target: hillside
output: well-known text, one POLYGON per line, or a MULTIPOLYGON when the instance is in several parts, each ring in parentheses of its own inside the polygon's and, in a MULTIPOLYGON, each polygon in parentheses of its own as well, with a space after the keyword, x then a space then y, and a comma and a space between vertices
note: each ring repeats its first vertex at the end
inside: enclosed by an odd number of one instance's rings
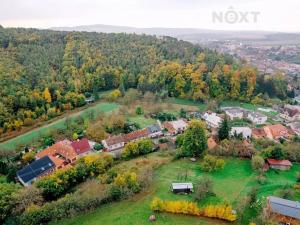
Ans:
POLYGON ((67 110, 85 105, 85 99, 93 95, 97 99, 97 92, 119 88, 121 95, 127 88, 137 88, 143 92, 150 91, 156 93, 160 96, 170 96, 205 101, 210 98, 234 98, 249 102, 257 93, 266 91, 270 96, 278 94, 282 98, 286 98, 286 86, 282 77, 275 77, 276 83, 271 79, 258 78, 256 69, 236 62, 229 56, 220 54, 190 43, 173 38, 131 34, 116 34, 56 31, 29 29, 10 29, 0 28, 0 82, 1 86, 0 95, 0 134, 19 130, 24 126, 31 126, 38 121, 45 121, 55 117, 67 110))

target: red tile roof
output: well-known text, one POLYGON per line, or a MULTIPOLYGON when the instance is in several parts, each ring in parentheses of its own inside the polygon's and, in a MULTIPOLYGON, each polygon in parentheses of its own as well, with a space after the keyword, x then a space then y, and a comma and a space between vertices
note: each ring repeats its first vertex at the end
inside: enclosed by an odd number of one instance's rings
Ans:
POLYGON ((108 146, 114 145, 122 142, 125 142, 125 139, 123 135, 120 135, 116 136, 112 136, 108 138, 105 140, 108 146))
POLYGON ((76 152, 78 156, 79 155, 85 153, 91 150, 91 148, 87 138, 83 138, 83 139, 72 142, 71 145, 76 152))
POLYGON ((62 140, 64 141, 60 141, 49 147, 37 153, 36 156, 37 158, 41 158, 47 155, 50 156, 60 155, 66 159, 72 161, 76 160, 77 153, 76 152, 71 145, 71 142, 67 140, 62 140))
POLYGON ((124 135, 125 142, 128 142, 136 140, 142 138, 148 137, 149 133, 148 129, 144 128, 146 129, 137 130, 130 133, 124 135))
POLYGON ((281 137, 288 137, 290 135, 288 129, 281 124, 275 124, 277 125, 273 125, 265 126, 264 129, 268 136, 268 133, 271 134, 274 139, 277 139, 281 137))
POLYGON ((262 138, 266 137, 267 134, 266 133, 264 130, 265 129, 259 128, 254 128, 252 131, 252 136, 256 138, 262 138))
POLYGON ((272 165, 287 166, 292 166, 292 163, 288 160, 281 160, 271 159, 267 159, 268 164, 272 165))

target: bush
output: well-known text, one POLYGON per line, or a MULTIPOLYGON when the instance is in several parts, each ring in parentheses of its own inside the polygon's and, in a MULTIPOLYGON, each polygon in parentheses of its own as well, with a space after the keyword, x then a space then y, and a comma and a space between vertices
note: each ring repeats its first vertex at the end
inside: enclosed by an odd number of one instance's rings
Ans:
POLYGON ((93 155, 90 155, 80 159, 77 163, 75 167, 63 170, 60 170, 48 176, 42 178, 35 183, 36 187, 41 189, 44 197, 49 200, 58 198, 60 196, 65 193, 69 190, 75 185, 85 180, 89 177, 96 176, 105 172, 107 168, 111 166, 113 162, 112 156, 107 154, 97 154, 93 155))
POLYGON ((210 172, 216 171, 224 168, 225 162, 223 159, 219 159, 215 157, 210 155, 206 155, 204 158, 202 163, 201 164, 201 168, 203 171, 210 172))
POLYGON ((208 177, 204 177, 197 183, 196 188, 194 195, 194 198, 199 201, 205 198, 209 195, 213 194, 213 181, 208 177))
POLYGON ((263 170, 263 166, 264 168, 265 163, 264 159, 260 156, 256 155, 257 156, 253 156, 251 162, 251 163, 253 170, 260 172, 264 171, 263 170))
POLYGON ((197 216, 204 216, 208 217, 221 219, 229 221, 234 221, 238 218, 237 217, 233 212, 232 207, 229 205, 209 205, 205 207, 201 210, 196 203, 187 201, 164 201, 158 198, 154 198, 150 206, 151 210, 155 211, 156 212, 166 212, 170 213, 181 214, 197 216))
POLYGON ((154 151, 154 146, 153 142, 149 139, 145 139, 135 142, 130 142, 126 144, 122 153, 122 158, 127 160, 131 159, 140 155, 144 155, 150 153, 154 151))

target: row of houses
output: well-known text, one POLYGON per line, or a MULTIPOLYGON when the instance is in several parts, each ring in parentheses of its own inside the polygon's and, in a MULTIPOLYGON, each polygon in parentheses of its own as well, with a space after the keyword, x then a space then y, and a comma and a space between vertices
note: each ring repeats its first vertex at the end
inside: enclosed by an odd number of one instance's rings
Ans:
POLYGON ((159 121, 157 124, 151 125, 143 129, 137 130, 127 134, 123 134, 111 136, 108 138, 102 141, 103 147, 104 145, 105 150, 110 151, 121 149, 126 145, 126 143, 133 141, 136 141, 147 138, 156 138, 160 137, 164 135, 162 131, 164 128, 167 132, 167 134, 173 136, 183 132, 187 127, 188 126, 188 122, 187 121, 183 119, 178 119, 180 120, 173 121, 169 121, 165 122, 161 125, 159 121))
POLYGON ((35 156, 36 160, 30 164, 26 166, 17 172, 17 177, 20 182, 25 186, 31 185, 34 181, 43 176, 50 174, 55 171, 72 166, 78 159, 82 157, 91 153, 93 148, 93 143, 89 142, 87 138, 82 138, 84 139, 74 141, 64 140, 57 142, 51 146, 48 147, 39 152, 35 156))

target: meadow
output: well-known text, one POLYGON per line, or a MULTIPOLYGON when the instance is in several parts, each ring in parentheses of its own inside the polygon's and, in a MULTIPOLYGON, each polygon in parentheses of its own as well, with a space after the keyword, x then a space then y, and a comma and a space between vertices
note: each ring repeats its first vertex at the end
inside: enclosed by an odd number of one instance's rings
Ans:
POLYGON ((92 111, 96 116, 101 113, 109 113, 115 110, 119 107, 119 105, 115 103, 108 103, 100 102, 102 103, 97 103, 96 105, 89 107, 83 110, 64 117, 46 125, 38 128, 36 128, 26 133, 9 140, 4 142, 0 143, 0 148, 7 150, 12 150, 21 145, 26 145, 36 141, 42 137, 51 133, 51 131, 66 128, 66 123, 65 123, 67 118, 72 119, 77 118, 75 117, 82 116, 83 118, 87 118, 92 111))
MULTIPOLYGON (((195 185, 200 178, 204 176, 208 176, 213 180, 215 196, 209 197, 199 202, 200 207, 211 203, 214 204, 225 202, 232 204, 235 209, 244 198, 257 183, 256 179, 257 175, 253 171, 249 160, 226 158, 226 164, 223 170, 212 173, 208 173, 202 172, 198 162, 191 162, 187 159, 183 159, 175 161, 169 161, 155 171, 153 185, 145 192, 139 194, 130 199, 104 205, 93 212, 75 217, 75 218, 64 220, 54 224, 65 225, 88 225, 104 224, 115 225, 142 225, 151 224, 148 220, 149 216, 154 213, 150 211, 150 203, 154 197, 158 197, 164 200, 186 200, 193 201, 193 195, 175 195, 170 190, 171 182, 181 182, 190 181, 195 185)), ((296 180, 295 176, 296 172, 300 170, 300 165, 294 165, 290 171, 276 173, 272 170, 266 173, 266 183, 258 186, 258 196, 260 200, 264 200, 268 195, 278 195, 278 191, 283 188, 287 184, 294 184, 296 180)), ((223 221, 205 218, 162 213, 157 215, 157 220, 154 224, 186 225, 199 224, 230 224, 223 221)), ((244 216, 247 222, 251 222, 252 211, 247 212, 244 216)), ((147 158, 155 156, 157 161, 159 153, 155 153, 145 157, 147 158)), ((295 197, 300 201, 300 194, 295 197)))

